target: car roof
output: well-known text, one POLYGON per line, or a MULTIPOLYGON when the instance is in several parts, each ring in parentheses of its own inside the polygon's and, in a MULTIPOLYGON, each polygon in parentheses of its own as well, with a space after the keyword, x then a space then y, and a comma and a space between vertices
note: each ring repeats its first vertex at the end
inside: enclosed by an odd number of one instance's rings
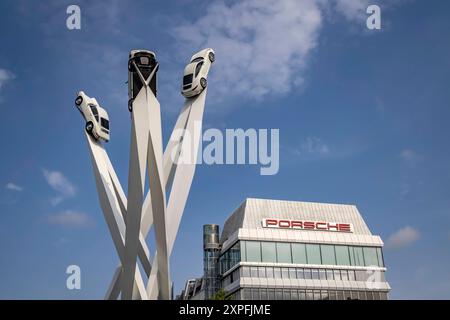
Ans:
POLYGON ((141 52, 149 54, 156 58, 156 54, 152 51, 141 49, 133 49, 132 51, 131 49, 129 56, 132 57, 138 53, 142 53, 141 52))
POLYGON ((208 48, 204 49, 198 52, 192 56, 190 61, 194 60, 196 58, 201 57, 206 58, 206 56, 210 51, 214 52, 215 51, 211 48, 208 48))

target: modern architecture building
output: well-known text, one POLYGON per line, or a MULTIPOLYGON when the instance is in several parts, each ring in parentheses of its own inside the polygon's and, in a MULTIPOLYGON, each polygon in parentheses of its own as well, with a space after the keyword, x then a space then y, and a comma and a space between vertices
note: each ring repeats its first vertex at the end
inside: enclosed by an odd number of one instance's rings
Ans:
MULTIPOLYGON (((383 243, 380 237, 372 234, 355 205, 347 205, 259 199, 248 198, 238 207, 225 222, 219 243, 220 253, 218 261, 218 273, 219 285, 232 299, 243 300, 251 299, 302 300, 341 300, 356 299, 383 300, 388 298, 390 287, 385 278, 386 267, 384 262, 382 249, 383 243)), ((205 272, 213 268, 209 265, 214 259, 205 258, 205 272)), ((203 298, 211 297, 210 288, 207 295, 203 294, 203 298)), ((211 273, 205 273, 204 279, 209 278, 211 273)), ((205 291, 204 284, 198 293, 205 291)))

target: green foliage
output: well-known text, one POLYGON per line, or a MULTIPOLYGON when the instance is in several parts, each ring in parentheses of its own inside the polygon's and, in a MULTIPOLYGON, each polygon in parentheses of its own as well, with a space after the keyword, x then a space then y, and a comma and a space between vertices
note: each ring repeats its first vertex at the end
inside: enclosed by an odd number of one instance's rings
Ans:
POLYGON ((220 290, 216 292, 216 294, 210 299, 213 300, 231 300, 231 295, 228 295, 228 294, 225 290, 221 288, 220 290))

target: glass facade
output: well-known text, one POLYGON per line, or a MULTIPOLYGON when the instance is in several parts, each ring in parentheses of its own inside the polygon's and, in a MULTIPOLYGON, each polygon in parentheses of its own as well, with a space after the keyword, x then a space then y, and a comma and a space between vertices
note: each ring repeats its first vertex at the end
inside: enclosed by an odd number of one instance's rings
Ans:
POLYGON ((382 291, 360 290, 346 290, 312 289, 293 289, 285 288, 281 289, 263 288, 242 288, 235 292, 231 295, 232 299, 239 300, 268 300, 266 299, 275 300, 387 300, 388 297, 387 292, 382 291))
POLYGON ((341 281, 342 280, 349 281, 366 281, 372 277, 375 271, 380 273, 376 278, 383 282, 385 282, 384 271, 362 270, 327 269, 319 268, 303 268, 281 267, 255 267, 243 266, 234 270, 221 280, 227 285, 234 282, 241 277, 262 278, 287 279, 331 280, 341 281))
MULTIPOLYGON (((384 271, 374 270, 348 270, 348 267, 364 267, 373 266, 384 267, 382 251, 380 247, 371 247, 325 244, 297 243, 261 241, 246 241, 242 240, 237 242, 229 249, 220 256, 219 261, 222 278, 221 287, 224 288, 239 280, 243 277, 258 279, 299 279, 333 281, 357 281, 366 282, 373 278, 374 271, 379 273, 375 278, 385 283, 384 271), (231 272, 226 272, 239 264, 239 262, 251 262, 273 264, 281 264, 268 266, 254 265, 256 266, 242 265, 231 272), (301 267, 285 266, 285 264, 301 264, 306 265, 301 267)), ((248 299, 257 300, 277 299, 292 300, 387 300, 387 291, 379 290, 361 290, 356 288, 345 290, 336 290, 316 288, 316 284, 313 288, 254 288, 240 288, 231 294, 232 298, 242 300, 248 299)), ((322 285, 327 286, 325 281, 322 285)))
POLYGON ((368 247, 324 244, 311 244, 280 242, 256 241, 237 241, 231 248, 221 255, 220 260, 220 272, 223 274, 241 261, 248 262, 255 262, 295 264, 334 265, 345 266, 373 266, 384 267, 383 258, 381 248, 377 247, 368 247))

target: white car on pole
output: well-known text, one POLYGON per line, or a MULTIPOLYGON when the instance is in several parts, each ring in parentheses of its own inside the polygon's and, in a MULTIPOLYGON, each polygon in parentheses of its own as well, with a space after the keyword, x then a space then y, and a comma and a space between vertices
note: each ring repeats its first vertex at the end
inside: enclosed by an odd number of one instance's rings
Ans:
POLYGON ((91 98, 81 91, 77 94, 77 98, 75 100, 75 104, 78 109, 83 116, 86 122, 85 127, 86 131, 95 139, 98 140, 100 139, 106 142, 110 141, 109 118, 108 113, 100 106, 95 98, 91 98))
POLYGON ((185 67, 184 72, 181 94, 187 98, 193 97, 201 93, 207 86, 207 76, 211 65, 215 59, 215 54, 213 49, 209 48, 202 50, 192 56, 189 64, 185 67))

